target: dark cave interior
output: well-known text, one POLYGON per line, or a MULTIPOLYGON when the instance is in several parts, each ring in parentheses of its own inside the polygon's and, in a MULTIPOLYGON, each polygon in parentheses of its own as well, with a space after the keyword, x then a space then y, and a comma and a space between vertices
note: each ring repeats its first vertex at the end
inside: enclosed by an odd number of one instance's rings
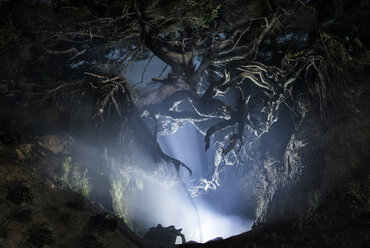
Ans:
POLYGON ((0 0, 0 248, 33 247, 80 247, 84 248, 119 247, 366 247, 370 244, 370 179, 369 168, 370 124, 369 91, 370 3, 366 0, 183 0, 0 0))

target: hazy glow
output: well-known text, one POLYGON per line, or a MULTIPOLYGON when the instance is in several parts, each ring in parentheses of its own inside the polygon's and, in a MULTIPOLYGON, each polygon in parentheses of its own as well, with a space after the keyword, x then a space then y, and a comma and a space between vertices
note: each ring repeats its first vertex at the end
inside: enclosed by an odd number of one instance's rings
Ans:
POLYGON ((219 213, 213 211, 210 207, 203 206, 199 208, 199 209, 202 226, 203 241, 207 241, 216 237, 221 237, 225 238, 245 232, 249 230, 253 223, 252 219, 249 221, 243 220, 239 217, 235 216, 223 215, 219 213))
MULTIPOLYGON (((134 165, 130 166, 126 165, 114 173, 118 181, 120 174, 126 191, 122 193, 118 187, 119 198, 122 202, 122 208, 125 212, 128 222, 140 223, 143 230, 161 224, 165 226, 173 225, 177 228, 182 228, 187 241, 191 240, 202 242, 218 237, 226 238, 249 230, 254 220, 247 220, 236 216, 226 215, 220 212, 229 202, 230 197, 221 197, 211 203, 202 196, 191 198, 189 190, 200 185, 202 178, 211 178, 210 170, 214 163, 214 155, 217 149, 211 146, 207 154, 204 149, 204 136, 189 123, 180 123, 176 132, 170 135, 158 137, 158 142, 165 153, 187 164, 193 170, 193 174, 190 178, 186 170, 181 170, 180 176, 181 180, 178 179, 172 165, 164 165, 155 172, 145 172, 134 165), (198 226, 197 209, 202 226, 198 226), (200 239, 199 228, 202 232, 203 240, 200 239), (191 201, 195 202, 195 208, 191 201)), ((165 64, 155 57, 149 65, 143 78, 142 87, 146 86, 152 77, 157 77, 165 64)), ((129 81, 136 82, 141 78, 142 68, 146 66, 147 60, 134 63, 124 75, 129 81)), ((142 154, 138 163, 144 165, 150 160, 144 160, 145 154, 142 154)), ((226 195, 236 195, 233 189, 226 195)), ((194 64, 200 63, 201 57, 194 64)), ((167 69, 164 75, 169 72, 167 69)))
MULTIPOLYGON (((191 203, 191 202, 182 185, 178 182, 174 184, 165 183, 160 179, 166 177, 164 173, 160 176, 150 178, 150 174, 139 178, 145 186, 142 191, 137 192, 138 198, 135 204, 135 215, 139 216, 145 221, 148 228, 156 225, 160 223, 164 226, 174 225, 178 228, 183 228, 182 232, 185 236, 187 240, 193 240, 199 242, 205 242, 216 237, 221 237, 226 238, 249 230, 254 221, 246 220, 236 216, 228 216, 213 210, 212 206, 208 204, 199 197, 194 199, 199 212, 200 217, 203 240, 200 239, 198 222, 197 221, 197 214, 191 203)), ((222 198, 219 203, 222 204, 222 198)))
MULTIPOLYGON (((246 220, 236 216, 226 215, 215 210, 215 207, 206 202, 202 197, 193 198, 199 211, 203 240, 200 240, 199 229, 197 224, 196 213, 184 188, 179 185, 178 192, 166 200, 167 203, 164 209, 175 208, 179 214, 176 216, 167 215, 168 225, 176 223, 176 228, 183 228, 183 232, 188 240, 192 240, 200 242, 205 242, 211 239, 218 237, 226 238, 250 230, 254 220, 246 220)), ((184 123, 182 128, 172 135, 160 137, 159 141, 162 148, 166 153, 184 162, 193 170, 194 174, 191 178, 185 173, 181 173, 182 180, 187 184, 188 189, 198 183, 203 176, 203 170, 208 166, 212 166, 214 149, 210 149, 209 153, 204 152, 204 136, 199 133, 190 123, 184 123)), ((221 207, 225 203, 221 197, 218 203, 221 207)), ((233 192, 228 193, 233 195, 233 192)))
MULTIPOLYGON (((204 137, 194 128, 186 124, 173 135, 159 137, 160 144, 166 153, 183 161, 194 171, 193 176, 189 176, 186 170, 180 170, 180 175, 177 174, 172 165, 164 164, 155 171, 143 169, 134 165, 117 166, 112 172, 115 183, 112 190, 116 204, 116 211, 123 215, 129 225, 134 225, 142 233, 149 228, 161 224, 165 226, 173 225, 177 228, 182 228, 187 241, 192 240, 199 242, 204 242, 217 237, 226 238, 250 230, 253 221, 232 215, 232 208, 227 210, 229 214, 225 214, 227 205, 239 199, 235 196, 237 191, 235 188, 222 185, 212 192, 217 193, 219 189, 224 189, 223 193, 218 195, 211 201, 204 196, 192 197, 188 189, 199 183, 200 178, 205 177, 204 172, 208 166, 212 166, 212 161, 204 151, 203 144, 204 137), (203 238, 201 240, 200 230, 201 229, 203 238)), ((144 164, 148 162, 143 154, 139 158, 138 164, 144 164)))

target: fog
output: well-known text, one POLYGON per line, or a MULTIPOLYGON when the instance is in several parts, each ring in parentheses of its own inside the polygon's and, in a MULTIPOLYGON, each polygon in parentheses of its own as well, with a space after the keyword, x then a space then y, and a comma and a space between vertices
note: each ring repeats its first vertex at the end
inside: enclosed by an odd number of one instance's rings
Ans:
MULTIPOLYGON (((201 195, 191 196, 192 187, 199 185, 201 178, 205 177, 207 167, 212 167, 214 148, 206 153, 203 146, 203 135, 189 123, 184 123, 182 128, 179 128, 177 132, 171 135, 159 137, 159 142, 164 152, 186 163, 194 171, 191 177, 186 170, 180 170, 179 175, 171 164, 163 164, 154 170, 143 169, 138 166, 116 165, 116 170, 112 172, 116 182, 121 179, 124 190, 120 187, 115 188, 113 194, 119 194, 124 191, 122 198, 115 198, 122 201, 123 208, 128 210, 123 212, 129 217, 125 219, 130 225, 140 227, 142 231, 159 224, 166 226, 173 225, 177 228, 182 228, 186 239, 202 242, 218 237, 226 238, 249 230, 254 221, 233 213, 233 207, 241 203, 236 196, 239 191, 221 183, 219 187, 213 190, 205 191, 201 195), (214 196, 211 198, 207 197, 208 193, 214 196), (235 201, 233 205, 230 201, 235 201)), ((137 161, 148 163, 144 153, 140 155, 141 151, 137 151, 137 161)))
MULTIPOLYGON (((242 202, 240 199, 240 193, 235 185, 236 179, 235 169, 228 169, 229 179, 215 182, 208 181, 212 176, 217 148, 212 140, 210 149, 206 152, 204 146, 204 134, 200 133, 190 122, 178 123, 177 131, 169 135, 158 136, 158 142, 164 153, 185 163, 194 172, 191 177, 186 170, 181 169, 179 175, 172 165, 164 163, 157 164, 148 157, 145 151, 134 146, 133 152, 135 159, 131 161, 114 161, 111 178, 113 182, 112 193, 116 211, 124 217, 126 222, 140 235, 144 235, 144 230, 157 225, 167 226, 174 225, 177 229, 182 228, 187 241, 192 240, 199 242, 204 242, 217 237, 227 238, 250 230, 254 220, 246 218, 240 211, 242 202)), ((165 66, 158 58, 154 57, 142 77, 142 73, 147 61, 138 61, 126 72, 125 77, 134 85, 143 78, 143 82, 136 87, 143 87, 151 84, 150 79, 158 76, 165 66)))
MULTIPOLYGON (((237 189, 231 190, 216 195, 219 200, 208 201, 202 196, 193 197, 196 207, 199 211, 200 225, 202 240, 200 238, 199 232, 196 228, 196 217, 195 210, 192 206, 190 200, 186 197, 187 193, 180 190, 176 192, 179 196, 180 202, 168 200, 175 206, 177 206, 185 212, 179 217, 174 216, 172 218, 174 222, 177 218, 179 227, 184 227, 183 232, 188 239, 203 242, 218 237, 226 238, 250 230, 253 220, 243 218, 239 216, 228 213, 224 213, 219 210, 229 205, 228 199, 232 199, 231 195, 235 194, 237 189)), ((204 136, 195 128, 189 123, 184 123, 182 128, 172 135, 159 137, 159 142, 163 150, 168 154, 186 163, 193 171, 193 175, 190 177, 185 173, 181 173, 181 179, 187 187, 183 191, 187 190, 199 184, 200 179, 205 177, 205 168, 212 167, 213 163, 214 149, 204 152, 204 136)))

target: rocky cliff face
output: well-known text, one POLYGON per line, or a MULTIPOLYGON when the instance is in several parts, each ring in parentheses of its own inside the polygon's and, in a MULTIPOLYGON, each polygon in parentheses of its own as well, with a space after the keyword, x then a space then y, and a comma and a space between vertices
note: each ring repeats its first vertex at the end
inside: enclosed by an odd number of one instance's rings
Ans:
POLYGON ((42 172, 59 165, 61 161, 57 154, 63 150, 61 144, 56 140, 63 140, 63 137, 48 136, 44 138, 49 141, 56 141, 44 145, 45 150, 40 153, 30 149, 34 144, 15 146, 0 144, 0 210, 0 248, 33 247, 122 247, 144 247, 143 243, 127 226, 123 221, 103 208, 101 204, 89 202, 81 191, 76 189, 79 193, 63 186, 54 179, 42 172), (44 154, 48 151, 60 151, 55 154, 44 154))
MULTIPOLYGON (((279 152, 266 145, 257 162, 250 165, 251 169, 239 182, 239 186, 245 193, 246 202, 255 207, 257 219, 252 231, 221 241, 208 242, 204 247, 353 247, 367 247, 370 241, 370 227, 368 222, 370 215, 369 187, 370 179, 369 158, 370 132, 369 128, 370 120, 368 93, 369 89, 366 77, 367 72, 363 71, 364 78, 350 81, 346 91, 339 92, 342 102, 335 101, 336 106, 330 110, 334 115, 326 122, 322 120, 317 102, 306 99, 304 119, 287 135, 286 146, 279 152)), ((198 247, 189 243, 188 247, 198 247)))
MULTIPOLYGON (((315 71, 320 80, 313 78, 313 85, 303 79, 297 82, 298 93, 290 92, 292 98, 279 113, 279 120, 271 126, 271 131, 253 143, 253 151, 237 185, 243 193, 243 207, 255 210, 256 223, 252 231, 229 239, 210 242, 206 244, 187 244, 182 247, 367 247, 370 241, 370 203, 369 148, 370 142, 369 53, 368 13, 360 7, 369 5, 364 1, 313 1, 308 1, 312 6, 299 13, 295 21, 308 23, 320 31, 313 35, 305 29, 295 36, 291 26, 273 39, 267 37, 263 43, 265 48, 273 47, 278 52, 285 50, 288 60, 304 54, 307 43, 317 35, 325 42, 340 38, 341 42, 323 43, 322 48, 327 56, 319 66, 333 65, 321 70, 315 71), (287 48, 295 42, 299 44, 294 52, 287 48), (322 80, 322 72, 327 72, 326 79, 322 80)), ((66 95, 60 94, 60 103, 49 104, 36 99, 42 88, 50 84, 58 85, 58 80, 68 74, 62 68, 78 66, 64 59, 40 58, 38 53, 29 58, 30 49, 46 27, 45 34, 55 29, 44 24, 45 19, 34 10, 45 11, 53 24, 58 25, 60 16, 54 20, 54 9, 42 8, 37 4, 25 12, 35 14, 35 25, 41 25, 33 34, 31 41, 22 24, 19 33, 9 18, 3 18, 1 33, 5 41, 0 44, 0 56, 13 59, 0 61, 0 71, 9 78, 1 79, 0 96, 0 247, 144 247, 148 245, 132 233, 116 214, 126 217, 130 215, 132 207, 126 194, 135 195, 137 191, 131 189, 142 189, 142 182, 128 176, 126 180, 115 183, 105 171, 104 145, 92 148, 87 145, 103 143, 89 114, 93 111, 82 101, 89 100, 85 91, 66 90, 66 95), (76 138, 63 134, 71 129, 75 129, 76 138), (45 86, 32 82, 41 75, 45 86), (124 202, 124 206, 113 206, 115 201, 124 202), (34 61, 39 60, 46 64, 41 67, 34 61), (53 70, 49 68, 49 61, 56 65, 53 70), (30 63, 26 70, 22 71, 25 63, 30 63), (117 194, 111 194, 112 188, 116 189, 117 194)), ((292 1, 223 1, 230 6, 219 12, 229 24, 237 26, 277 9, 290 5, 292 1)), ((264 107, 261 100, 251 113, 257 120, 264 107)), ((14 5, 11 9, 27 21, 34 20, 14 5)), ((117 135, 117 130, 105 130, 108 134, 106 139, 112 141, 117 135)), ((68 1, 57 1, 56 9, 68 1)), ((81 35, 93 40, 93 33, 81 35)), ((316 66, 314 59, 309 62, 311 68, 316 66)), ((112 153, 122 154, 122 150, 114 149, 112 153)), ((132 151, 125 150, 124 155, 131 156, 132 151)), ((45 48, 40 45, 37 49, 45 53, 45 48)), ((55 90, 44 90, 52 96, 55 90)), ((196 6, 198 1, 186 1, 196 6)), ((145 136, 142 143, 149 143, 145 136)), ((11 1, 0 1, 0 5, 11 1)), ((57 88, 66 86, 61 83, 57 88)))
POLYGON ((369 123, 369 102, 367 98, 368 87, 364 78, 347 87, 348 92, 340 92, 342 102, 328 110, 332 113, 332 119, 324 121, 319 110, 318 103, 313 100, 306 100, 304 117, 287 136, 288 140, 285 147, 279 152, 275 152, 268 146, 263 147, 260 143, 262 153, 255 163, 251 165, 252 169, 241 180, 239 184, 241 189, 245 191, 246 201, 256 202, 256 225, 303 218, 316 211, 329 194, 335 190, 342 189, 345 184, 353 180, 356 175, 363 173, 369 160, 369 154, 368 149, 370 140, 369 123))
MULTIPOLYGON (((344 140, 354 148, 348 156, 338 157, 338 160, 326 164, 330 165, 311 176, 303 172, 282 187, 277 186, 272 199, 263 198, 267 207, 266 211, 261 211, 260 222, 252 231, 224 240, 211 241, 204 244, 185 244, 180 247, 337 247, 365 247, 370 240, 369 214, 370 214, 369 202, 370 186, 369 168, 366 163, 367 149, 363 146, 368 140, 364 134, 365 129, 359 129, 363 123, 355 128, 361 130, 361 137, 357 137, 355 132, 342 135, 343 142, 335 139, 336 135, 329 135, 341 148, 344 140), (351 170, 350 176, 343 177, 341 169, 351 170), (324 192, 315 199, 310 196, 315 192, 324 192), (316 182, 327 178, 324 182, 312 184, 312 178, 316 178, 316 182), (301 205, 303 209, 296 207, 301 205), (336 174, 332 172, 339 170, 336 174)), ((91 203, 77 193, 62 187, 52 179, 41 175, 47 165, 51 167, 60 165, 61 159, 57 154, 44 155, 45 150, 37 159, 31 159, 24 145, 13 147, 0 145, 1 162, 0 171, 1 183, 0 206, 2 210, 0 217, 0 247, 142 247, 153 247, 134 235, 121 220, 106 212, 101 205, 91 203), (21 151, 24 157, 19 156, 21 151)), ((304 151, 300 151, 299 155, 303 158, 304 151)), ((271 185, 267 184, 266 189, 272 189, 271 185)), ((281 179, 281 186, 285 183, 281 179)), ((333 134, 337 134, 333 128, 333 134)))

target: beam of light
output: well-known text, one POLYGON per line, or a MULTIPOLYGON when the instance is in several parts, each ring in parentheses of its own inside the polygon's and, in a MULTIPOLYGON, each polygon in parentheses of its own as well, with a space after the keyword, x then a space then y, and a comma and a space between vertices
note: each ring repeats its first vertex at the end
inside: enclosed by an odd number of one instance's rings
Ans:
MULTIPOLYGON (((228 215, 223 214, 216 211, 212 210, 212 206, 203 203, 198 206, 200 217, 202 231, 203 237, 203 241, 207 241, 213 239, 217 237, 227 238, 247 231, 249 231, 254 221, 250 220, 244 220, 238 216, 228 215)), ((198 241, 196 238, 196 236, 194 241, 198 241)))
MULTIPOLYGON (((238 197, 229 197, 236 194, 234 188, 224 195, 220 194, 211 202, 203 195, 191 198, 191 189, 200 185, 201 179, 213 177, 210 173, 215 163, 215 159, 219 146, 212 147, 205 153, 204 148, 204 137, 191 123, 186 122, 181 124, 171 135, 158 136, 158 141, 163 151, 167 154, 187 164, 193 170, 193 176, 189 177, 186 171, 180 170, 180 180, 176 180, 173 167, 165 164, 154 173, 149 173, 138 168, 134 165, 130 166, 124 165, 124 171, 113 171, 117 180, 126 185, 117 188, 125 215, 129 224, 140 223, 142 229, 146 230, 159 224, 163 226, 175 225, 176 228, 183 228, 182 233, 186 236, 186 240, 193 240, 199 242, 204 242, 217 237, 226 238, 250 230, 254 220, 244 219, 236 215, 226 214, 225 206, 238 197), (199 231, 198 218, 201 225, 199 231), (122 188, 126 189, 122 194, 122 188), (122 176, 118 176, 121 172, 122 176)), ((155 57, 148 67, 144 76, 142 87, 147 86, 151 78, 158 76, 158 72, 164 67, 164 63, 155 57)), ((148 61, 136 61, 124 75, 129 81, 136 82, 141 76, 142 71, 148 61)), ((216 191, 226 185, 219 185, 217 180, 217 186, 212 191, 216 191)), ((147 164, 148 160, 141 158, 140 164, 147 164)), ((195 66, 199 66, 200 60, 195 62, 195 66)))
MULTIPOLYGON (((178 216, 178 228, 184 228, 183 232, 188 240, 192 240, 202 242, 218 237, 226 238, 250 230, 254 220, 244 219, 235 215, 227 214, 221 212, 214 206, 201 197, 192 198, 198 210, 201 226, 201 232, 200 234, 196 222, 196 211, 192 206, 191 202, 186 198, 186 194, 180 190, 177 197, 182 198, 180 205, 182 216, 178 216), (204 236, 201 240, 201 234, 204 236)), ((184 123, 182 127, 175 133, 171 135, 159 137, 159 142, 163 150, 168 154, 184 162, 194 171, 194 175, 190 178, 183 173, 181 175, 182 179, 188 187, 199 181, 203 177, 205 172, 208 167, 213 165, 213 156, 216 151, 212 148, 208 153, 204 152, 204 136, 197 131, 190 123, 184 123)), ((221 196, 217 206, 218 208, 224 204, 222 196, 221 196)), ((176 205, 179 205, 179 202, 172 202, 176 205)), ((233 195, 233 192, 228 193, 233 195)))
MULTIPOLYGON (((134 166, 127 169, 123 173, 125 176, 130 175, 130 180, 143 186, 137 188, 133 195, 135 195, 135 199, 130 199, 132 219, 144 223, 145 229, 161 224, 165 226, 175 225, 176 228, 183 228, 182 232, 188 241, 191 240, 199 242, 204 242, 217 237, 225 238, 248 231, 254 222, 237 216, 226 214, 216 210, 214 205, 208 203, 203 199, 199 197, 193 198, 199 212, 200 224, 202 236, 201 238, 197 221, 197 214, 192 204, 184 191, 180 182, 174 182, 166 178, 168 175, 160 171, 154 175, 141 170, 134 166)), ((223 199, 220 199, 219 204, 223 204, 223 199)))

